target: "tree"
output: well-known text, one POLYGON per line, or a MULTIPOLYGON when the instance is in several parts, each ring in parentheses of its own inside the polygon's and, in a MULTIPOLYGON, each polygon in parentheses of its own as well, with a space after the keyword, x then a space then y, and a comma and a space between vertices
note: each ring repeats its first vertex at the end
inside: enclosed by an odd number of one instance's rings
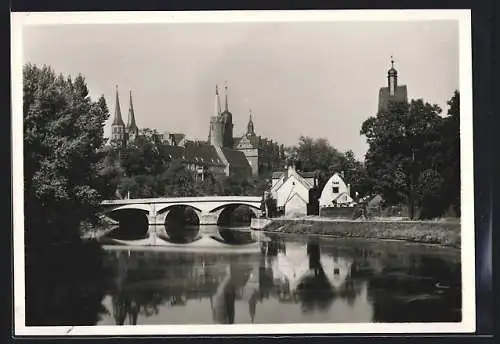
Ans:
POLYGON ((309 137, 300 136, 298 145, 295 149, 296 153, 296 158, 298 162, 298 168, 305 172, 316 172, 320 173, 322 177, 326 178, 333 173, 338 171, 340 166, 342 155, 340 152, 329 144, 328 140, 321 138, 315 140, 309 137))
POLYGON ((27 242, 54 241, 65 241, 77 237, 79 224, 83 221, 92 218, 101 198, 99 190, 100 185, 98 169, 103 157, 103 148, 105 141, 103 134, 104 123, 110 115, 103 96, 93 102, 88 95, 88 90, 83 76, 79 75, 73 80, 69 77, 65 79, 62 75, 57 76, 51 68, 46 66, 40 68, 34 65, 24 65, 23 72, 24 162, 25 233, 27 242))
POLYGON ((192 196, 196 194, 195 181, 192 175, 179 160, 174 160, 170 165, 166 171, 160 176, 160 181, 164 187, 164 195, 170 197, 175 197, 192 196))
POLYGON ((356 160, 355 156, 352 150, 347 150, 340 158, 339 170, 344 172, 344 181, 351 186, 351 194, 354 195, 357 191, 359 197, 363 197, 371 193, 372 189, 371 182, 367 174, 366 170, 364 166, 360 161, 356 160))
POLYGON ((438 106, 425 103, 421 100, 412 100, 410 104, 402 102, 398 103, 390 103, 388 110, 379 112, 376 117, 369 118, 362 125, 361 134, 366 136, 369 146, 365 161, 367 172, 374 185, 374 191, 380 193, 388 204, 396 204, 400 202, 408 202, 412 218, 415 199, 415 191, 419 187, 418 183, 420 179, 420 173, 430 169, 438 170, 438 165, 441 158, 441 134, 439 129, 442 121, 440 116, 441 110, 438 106))
POLYGON ((120 149, 121 164, 127 176, 131 176, 135 175, 144 174, 156 175, 162 173, 166 168, 167 163, 164 160, 161 155, 161 151, 162 143, 158 133, 154 130, 148 129, 143 129, 140 134, 134 141, 128 142, 126 146, 120 149))
POLYGON ((448 108, 447 116, 443 119, 443 123, 441 128, 443 148, 443 154, 440 167, 442 176, 444 180, 443 192, 446 196, 446 202, 450 205, 457 215, 460 215, 460 192, 461 188, 460 165, 461 161, 460 156, 460 95, 458 91, 455 91, 453 96, 448 102, 449 110, 448 108))

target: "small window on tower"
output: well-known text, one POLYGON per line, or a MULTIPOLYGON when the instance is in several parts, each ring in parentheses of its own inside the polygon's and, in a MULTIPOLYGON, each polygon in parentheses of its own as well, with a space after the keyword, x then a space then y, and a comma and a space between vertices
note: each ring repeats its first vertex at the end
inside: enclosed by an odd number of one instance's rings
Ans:
POLYGON ((333 194, 334 193, 338 193, 339 191, 339 187, 337 186, 333 186, 332 189, 333 194))

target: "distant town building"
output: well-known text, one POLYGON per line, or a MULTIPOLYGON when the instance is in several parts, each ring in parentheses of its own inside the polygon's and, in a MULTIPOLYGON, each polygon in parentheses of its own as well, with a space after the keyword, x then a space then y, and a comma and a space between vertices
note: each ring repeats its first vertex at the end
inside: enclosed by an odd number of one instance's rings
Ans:
POLYGON ((162 142, 168 145, 175 146, 179 146, 184 147, 186 140, 185 134, 181 133, 172 133, 167 131, 160 134, 161 136, 162 142))
POLYGON ((307 207, 310 201, 309 193, 312 188, 315 187, 317 181, 313 173, 299 173, 293 164, 289 164, 288 169, 283 172, 274 172, 272 176, 272 185, 270 191, 271 197, 275 199, 278 211, 284 211, 285 216, 290 215, 294 215, 303 216, 307 215, 307 207))
POLYGON ((388 72, 388 86, 380 88, 379 94, 378 111, 387 111, 390 102, 407 102, 407 85, 398 85, 398 75, 397 71, 394 67, 394 62, 391 56, 391 67, 388 72))
POLYGON ((322 191, 321 195, 319 199, 319 204, 320 208, 331 207, 350 207, 354 206, 354 201, 350 193, 350 185, 345 183, 342 177, 339 173, 335 173, 326 183, 322 191))

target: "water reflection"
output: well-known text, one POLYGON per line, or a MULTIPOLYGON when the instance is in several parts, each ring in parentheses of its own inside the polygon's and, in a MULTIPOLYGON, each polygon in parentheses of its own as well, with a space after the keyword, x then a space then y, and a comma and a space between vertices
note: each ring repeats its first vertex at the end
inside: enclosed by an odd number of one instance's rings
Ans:
POLYGON ((110 314, 108 310, 104 307, 102 302, 106 292, 107 272, 103 265, 101 249, 94 245, 84 245, 76 243, 64 245, 56 245, 49 247, 30 248, 25 255, 26 326, 83 325, 94 325, 110 314))
MULTIPOLYGON (((102 262, 99 254, 85 260, 87 265, 72 270, 61 268, 55 261, 46 263, 56 267, 50 279, 33 282, 35 275, 31 275, 28 302, 32 307, 28 313, 34 324, 97 324, 120 325, 155 324, 202 324, 325 322, 347 322, 460 321, 461 297, 461 284, 459 255, 436 249, 423 250, 420 246, 404 246, 400 244, 374 245, 339 240, 328 241, 311 238, 307 240, 272 236, 262 244, 262 251, 255 254, 238 254, 171 252, 145 252, 122 250, 107 251, 102 262)), ((41 267, 32 265, 31 270, 41 267)))

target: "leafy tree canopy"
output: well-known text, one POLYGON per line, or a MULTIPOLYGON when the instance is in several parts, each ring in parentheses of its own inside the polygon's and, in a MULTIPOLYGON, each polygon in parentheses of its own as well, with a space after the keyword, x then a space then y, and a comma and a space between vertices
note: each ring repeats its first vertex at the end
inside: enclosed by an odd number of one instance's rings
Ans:
POLYGON ((104 156, 103 149, 105 141, 103 134, 104 122, 110 116, 103 96, 93 102, 88 95, 88 90, 83 76, 79 75, 74 79, 57 75, 49 66, 39 67, 29 64, 23 67, 24 166, 25 210, 25 225, 28 241, 36 237, 39 240, 64 241, 77 235, 79 222, 92 217, 100 201, 100 189, 102 183, 98 172, 104 156))
POLYGON ((362 124, 361 134, 365 136, 369 145, 369 149, 365 158, 365 164, 367 173, 374 186, 374 191, 381 194, 387 204, 396 204, 402 202, 408 202, 412 208, 412 201, 422 209, 421 217, 435 217, 442 213, 450 205, 451 200, 444 196, 444 190, 459 192, 459 182, 452 185, 448 183, 446 176, 455 176, 459 171, 459 166, 455 164, 459 155, 459 127, 455 121, 459 118, 458 107, 458 91, 449 102, 450 109, 448 118, 441 116, 441 109, 436 105, 432 105, 421 100, 413 100, 409 103, 390 103, 388 110, 379 112, 376 117, 371 117, 362 124))

